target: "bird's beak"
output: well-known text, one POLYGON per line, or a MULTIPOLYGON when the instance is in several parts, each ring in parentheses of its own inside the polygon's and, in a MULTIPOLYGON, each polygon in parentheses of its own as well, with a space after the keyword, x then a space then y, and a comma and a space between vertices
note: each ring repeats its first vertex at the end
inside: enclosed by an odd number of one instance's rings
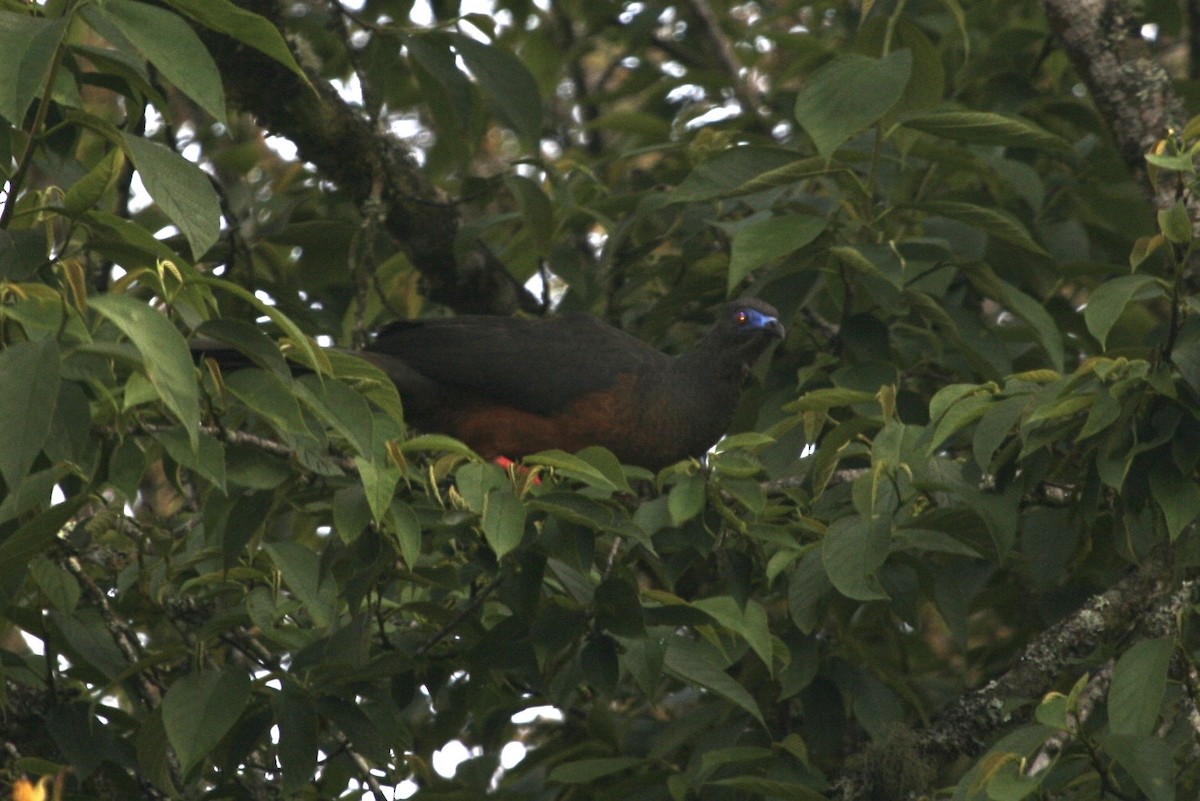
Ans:
POLYGON ((786 334, 784 326, 778 319, 772 317, 767 320, 764 330, 770 334, 781 340, 785 338, 786 334))

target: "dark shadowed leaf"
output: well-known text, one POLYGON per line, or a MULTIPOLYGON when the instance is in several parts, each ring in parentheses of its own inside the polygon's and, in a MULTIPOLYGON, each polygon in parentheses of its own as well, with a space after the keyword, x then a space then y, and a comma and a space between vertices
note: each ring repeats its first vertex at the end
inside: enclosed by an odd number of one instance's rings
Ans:
POLYGON ((1159 638, 1135 643, 1119 658, 1114 669, 1108 697, 1109 724, 1114 734, 1141 737, 1149 736, 1153 731, 1159 715, 1167 684, 1167 672, 1174 644, 1170 638, 1159 638))
POLYGON ((736 287, 754 269, 794 252, 814 241, 826 227, 827 221, 822 218, 795 214, 767 218, 739 228, 733 239, 728 277, 727 292, 732 295, 736 287))
POLYGON ((147 191, 173 223, 182 231, 188 242, 193 258, 200 258, 217 241, 221 214, 219 201, 209 179, 196 165, 164 146, 139 137, 124 134, 123 141, 132 162, 141 176, 147 191))
POLYGON ((819 153, 827 158, 846 140, 875 123, 889 111, 900 98, 908 81, 912 64, 911 52, 905 49, 897 51, 880 60, 857 54, 849 54, 838 57, 811 76, 796 99, 795 118, 811 137, 819 153))
POLYGON ((0 60, 0 117, 19 125, 33 100, 43 91, 57 49, 67 30, 71 17, 65 15, 57 19, 45 19, 4 10, 0 15, 0 51, 6 55, 0 60))
POLYGON ((91 307, 109 319, 135 346, 142 355, 145 372, 151 383, 169 409, 176 415, 194 446, 198 444, 199 424, 199 394, 188 343, 166 317, 146 303, 124 295, 111 294, 90 299, 91 307))
POLYGON ((603 777, 622 772, 638 765, 643 764, 644 760, 632 757, 615 757, 578 760, 557 765, 550 772, 548 780, 555 783, 572 784, 583 784, 592 782, 603 777))
POLYGON ((250 696, 250 681, 243 671, 230 668, 225 670, 209 669, 183 676, 172 684, 162 702, 163 724, 168 738, 179 760, 182 772, 186 773, 204 759, 237 722, 250 696))
POLYGON ((664 664, 667 673, 682 681, 699 685, 708 689, 749 713, 761 724, 763 720, 758 704, 745 688, 725 672, 725 668, 716 655, 716 651, 700 643, 680 636, 671 638, 664 664))
POLYGON ((879 582, 875 572, 883 563, 890 549, 890 532, 886 521, 871 523, 857 516, 848 516, 835 521, 826 533, 822 549, 822 559, 829 579, 837 590, 848 597, 864 601, 889 599, 879 582))
POLYGON ((1164 296, 1164 290, 1159 281, 1151 276, 1138 274, 1117 277, 1103 283, 1091 293, 1084 311, 1084 316, 1088 329, 1103 347, 1111 330, 1129 304, 1136 300, 1145 300, 1164 296))
POLYGON ((216 64, 192 28, 178 15, 168 10, 132 0, 106 0, 104 4, 90 5, 84 12, 84 16, 101 35, 119 44, 128 41, 145 59, 149 61, 173 84, 219 121, 227 124, 224 93, 216 64), (111 32, 115 28, 121 34, 114 39, 111 32))
POLYGON ((50 433, 60 384, 60 358, 57 344, 52 340, 18 342, 0 351, 0 430, 6 433, 0 437, 0 475, 10 490, 15 488, 28 472, 50 433))
POLYGON ((926 133, 967 143, 1026 147, 1047 150, 1065 151, 1070 149, 1070 143, 1058 136, 1025 119, 984 111, 933 111, 904 117, 903 125, 926 133))
POLYGON ((308 77, 297 63, 278 29, 265 18, 237 6, 228 0, 169 0, 169 4, 208 28, 228 35, 256 49, 274 59, 308 83, 308 77))
POLYGON ((958 201, 948 201, 940 200, 908 204, 903 206, 961 222, 981 230, 985 233, 1039 255, 1048 255, 1042 246, 1034 240, 1026 227, 1017 219, 1005 211, 996 208, 958 201))
POLYGON ((492 101, 498 113, 529 147, 537 142, 541 132, 543 110, 538 86, 533 77, 521 62, 509 51, 483 43, 464 35, 456 34, 452 36, 454 46, 492 101))
POLYGON ((1105 751, 1114 757, 1120 765, 1133 779, 1149 801, 1172 801, 1176 798, 1174 761, 1171 744, 1160 737, 1151 736, 1114 735, 1102 738, 1101 743, 1105 751))
POLYGON ((524 536, 526 513, 525 508, 509 486, 489 491, 482 515, 481 524, 486 540, 499 559, 517 547, 524 536))

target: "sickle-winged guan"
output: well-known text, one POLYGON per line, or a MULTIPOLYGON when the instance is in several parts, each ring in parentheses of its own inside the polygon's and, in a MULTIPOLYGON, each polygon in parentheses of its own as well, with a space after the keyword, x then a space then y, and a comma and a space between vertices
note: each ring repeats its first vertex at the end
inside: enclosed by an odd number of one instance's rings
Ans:
POLYGON ((408 422, 422 431, 451 434, 487 458, 516 458, 549 448, 570 451, 597 444, 610 449, 622 462, 656 470, 688 456, 700 456, 725 433, 737 405, 749 366, 785 331, 774 308, 758 299, 741 299, 725 306, 712 330, 687 351, 673 358, 586 313, 574 313, 539 319, 486 316, 463 316, 396 322, 383 329, 366 349, 358 353, 384 371, 399 388, 408 422))

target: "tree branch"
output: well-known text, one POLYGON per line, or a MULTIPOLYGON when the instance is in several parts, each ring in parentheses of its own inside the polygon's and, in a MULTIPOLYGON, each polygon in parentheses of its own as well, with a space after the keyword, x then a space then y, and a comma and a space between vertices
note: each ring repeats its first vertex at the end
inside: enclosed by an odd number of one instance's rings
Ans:
MULTIPOLYGON (((277 62, 227 36, 203 29, 199 31, 220 69, 228 98, 234 105, 255 116, 262 126, 294 142, 302 159, 315 165, 322 175, 335 183, 360 206, 371 199, 375 185, 381 185, 385 228, 428 282, 428 297, 461 312, 508 314, 518 309, 539 311, 537 299, 524 289, 481 241, 473 242, 461 259, 456 257, 455 243, 461 222, 456 205, 440 195, 409 154, 387 135, 376 131, 360 112, 346 103, 328 82, 308 70, 311 86, 277 62)), ((238 0, 238 5, 280 25, 280 4, 273 0, 238 0)))
MULTIPOLYGON (((1028 645, 1009 671, 978 689, 966 694, 944 711, 931 725, 916 734, 913 749, 927 761, 932 776, 959 757, 974 757, 985 749, 988 742, 1020 713, 1026 711, 1069 672, 1073 663, 1094 649, 1098 643, 1127 634, 1135 625, 1154 630, 1153 621, 1178 606, 1180 593, 1193 591, 1193 582, 1173 583, 1171 567, 1165 558, 1152 558, 1108 591, 1095 596, 1069 616, 1043 632, 1028 645), (1018 709, 1005 705, 1013 699, 1029 699, 1018 709)), ((846 801, 871 799, 879 789, 862 766, 848 772, 835 782, 836 798, 846 801)))
POLYGON ((1138 33, 1138 25, 1129 3, 1110 0, 1040 0, 1043 11, 1084 83, 1102 119, 1106 122, 1121 157, 1145 193, 1161 208, 1174 202, 1174 187, 1164 187, 1157 194, 1149 181, 1144 156, 1171 129, 1180 130, 1187 114, 1172 89, 1170 77, 1163 68, 1150 59, 1147 46, 1138 33))

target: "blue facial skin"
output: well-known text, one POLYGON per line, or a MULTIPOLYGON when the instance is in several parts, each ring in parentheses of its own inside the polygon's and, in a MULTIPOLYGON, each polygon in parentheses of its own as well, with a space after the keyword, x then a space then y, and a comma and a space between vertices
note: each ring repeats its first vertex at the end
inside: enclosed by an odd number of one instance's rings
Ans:
POLYGON ((774 317, 754 308, 746 307, 737 310, 737 319, 740 327, 744 330, 774 330, 782 334, 782 324, 774 317))

